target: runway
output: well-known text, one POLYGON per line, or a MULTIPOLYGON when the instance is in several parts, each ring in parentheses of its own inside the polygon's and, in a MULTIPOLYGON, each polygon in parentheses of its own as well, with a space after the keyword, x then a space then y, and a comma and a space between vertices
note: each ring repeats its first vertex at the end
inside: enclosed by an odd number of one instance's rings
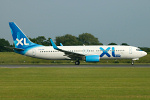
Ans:
POLYGON ((24 68, 37 67, 42 67, 40 68, 47 67, 150 67, 150 65, 120 65, 122 64, 114 65, 102 65, 104 64, 100 65, 44 65, 38 64, 40 65, 0 65, 0 68, 24 68))

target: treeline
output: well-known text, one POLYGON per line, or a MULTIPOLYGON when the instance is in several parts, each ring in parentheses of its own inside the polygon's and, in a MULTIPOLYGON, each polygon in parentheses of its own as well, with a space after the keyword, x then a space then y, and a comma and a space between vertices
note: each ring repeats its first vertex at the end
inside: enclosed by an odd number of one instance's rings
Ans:
MULTIPOLYGON (((94 37, 92 34, 88 33, 82 33, 84 34, 80 34, 78 37, 68 34, 67 34, 63 36, 57 36, 55 40, 56 41, 56 45, 60 45, 61 42, 64 46, 75 45, 84 45, 82 44, 87 45, 101 45, 103 44, 99 42, 98 38, 94 37)), ((29 38, 32 42, 43 45, 47 46, 51 45, 50 40, 51 38, 46 39, 44 36, 39 36, 35 38, 29 38)))
POLYGON ((0 52, 12 52, 13 50, 5 47, 5 46, 12 47, 14 46, 12 45, 10 45, 9 41, 2 38, 2 40, 0 37, 0 52))
MULTIPOLYGON (((103 45, 96 37, 89 33, 82 33, 84 34, 80 34, 78 37, 68 34, 67 34, 63 36, 57 36, 55 40, 56 45, 60 45, 61 42, 64 46, 77 45, 103 45)), ((50 46, 51 45, 50 40, 51 38, 46 39, 44 36, 39 36, 35 38, 29 38, 32 42, 42 45, 46 46, 50 46)), ((7 48, 4 46, 13 47, 14 47, 14 43, 12 46, 8 41, 9 40, 1 39, 0 40, 0 52, 12 52, 13 50, 7 48)), ((141 48, 141 49, 147 52, 150 52, 150 48, 144 47, 141 48)), ((111 42, 113 43, 109 43, 108 45, 116 45, 118 44, 111 42)), ((123 43, 120 45, 128 45, 127 43, 123 43)))

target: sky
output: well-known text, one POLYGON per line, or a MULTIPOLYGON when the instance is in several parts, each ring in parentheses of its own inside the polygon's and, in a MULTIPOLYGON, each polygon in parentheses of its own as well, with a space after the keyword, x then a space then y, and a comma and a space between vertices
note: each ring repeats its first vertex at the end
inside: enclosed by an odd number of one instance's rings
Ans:
POLYGON ((13 42, 8 22, 15 22, 22 30, 28 37, 34 38, 40 36, 44 36, 47 38, 51 37, 54 41, 56 36, 61 36, 67 34, 71 34, 75 36, 84 33, 90 33, 99 39, 100 42, 106 45, 112 42, 119 44, 126 43, 133 46, 142 47, 150 47, 150 0, 0 0, 0 38, 3 38, 7 40, 12 44, 13 42))

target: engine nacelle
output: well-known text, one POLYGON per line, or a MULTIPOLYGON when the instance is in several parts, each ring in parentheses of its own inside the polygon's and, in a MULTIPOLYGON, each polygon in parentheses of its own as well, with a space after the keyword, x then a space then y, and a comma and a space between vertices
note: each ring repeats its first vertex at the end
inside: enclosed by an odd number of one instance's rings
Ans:
POLYGON ((99 62, 100 60, 100 56, 98 55, 89 55, 85 57, 85 61, 88 62, 99 62))

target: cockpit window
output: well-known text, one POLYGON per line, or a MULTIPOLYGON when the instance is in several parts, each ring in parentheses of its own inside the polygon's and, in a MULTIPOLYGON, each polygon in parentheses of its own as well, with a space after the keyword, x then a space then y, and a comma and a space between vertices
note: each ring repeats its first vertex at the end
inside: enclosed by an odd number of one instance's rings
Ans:
POLYGON ((137 51, 142 51, 142 50, 138 48, 138 49, 135 50, 137 51))

